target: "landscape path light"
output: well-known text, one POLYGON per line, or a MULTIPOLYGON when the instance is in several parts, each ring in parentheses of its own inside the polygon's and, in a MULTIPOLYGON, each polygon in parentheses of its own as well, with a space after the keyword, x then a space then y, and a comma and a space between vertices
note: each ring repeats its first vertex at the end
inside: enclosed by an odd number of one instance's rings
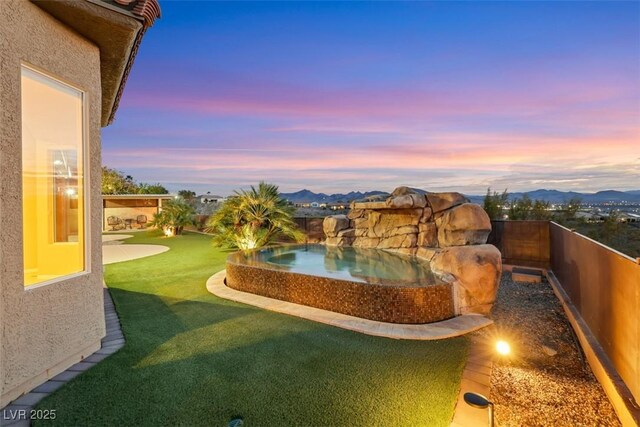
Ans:
POLYGON ((488 409, 489 413, 489 425, 492 427, 494 426, 494 413, 493 409, 495 405, 484 396, 480 394, 471 392, 466 392, 463 397, 466 403, 471 406, 478 409, 488 409))
POLYGON ((501 355, 506 356, 510 354, 511 352, 511 348, 509 344, 509 343, 504 340, 498 340, 496 343, 496 351, 501 355))

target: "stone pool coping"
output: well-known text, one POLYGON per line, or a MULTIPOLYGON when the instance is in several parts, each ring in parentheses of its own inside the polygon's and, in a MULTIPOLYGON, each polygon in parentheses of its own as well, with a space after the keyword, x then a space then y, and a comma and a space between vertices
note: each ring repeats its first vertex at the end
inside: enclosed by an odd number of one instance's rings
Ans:
POLYGON ((398 339, 423 340, 436 340, 457 337, 493 324, 493 321, 480 314, 469 314, 455 317, 447 320, 422 325, 388 323, 364 319, 330 311, 288 302, 236 290, 230 288, 225 285, 226 270, 222 270, 209 278, 206 283, 207 290, 218 297, 276 312, 290 315, 370 335, 398 339))

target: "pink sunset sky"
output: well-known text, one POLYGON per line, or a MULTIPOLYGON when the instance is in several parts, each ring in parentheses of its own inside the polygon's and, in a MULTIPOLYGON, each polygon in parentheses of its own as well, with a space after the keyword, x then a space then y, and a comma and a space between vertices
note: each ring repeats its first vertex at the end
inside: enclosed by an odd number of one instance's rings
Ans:
POLYGON ((543 188, 580 191, 640 189, 640 3, 613 2, 493 3, 207 3, 164 2, 162 19, 148 34, 131 75, 115 124, 104 130, 102 163, 123 171, 141 181, 160 182, 172 191, 183 189, 224 193, 264 180, 278 184, 283 192, 305 188, 324 193, 391 189, 399 185, 482 194, 487 189, 519 191, 543 188))

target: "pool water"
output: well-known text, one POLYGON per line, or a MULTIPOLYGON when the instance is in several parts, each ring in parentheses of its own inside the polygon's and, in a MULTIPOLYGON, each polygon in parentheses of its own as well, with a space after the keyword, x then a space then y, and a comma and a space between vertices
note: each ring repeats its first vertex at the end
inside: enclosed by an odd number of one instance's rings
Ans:
POLYGON ((414 257, 397 254, 377 249, 365 249, 349 247, 327 247, 323 245, 295 245, 261 250, 251 254, 253 262, 266 264, 272 268, 301 274, 366 283, 393 285, 403 285, 426 286, 440 283, 432 272, 428 262, 414 257))

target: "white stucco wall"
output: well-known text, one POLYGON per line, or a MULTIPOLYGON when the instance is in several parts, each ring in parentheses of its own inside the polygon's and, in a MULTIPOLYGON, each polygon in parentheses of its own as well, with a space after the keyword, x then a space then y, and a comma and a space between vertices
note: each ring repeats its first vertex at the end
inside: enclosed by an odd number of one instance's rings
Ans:
POLYGON ((1 0, 0 6, 0 268, 0 407, 65 369, 97 349, 105 332, 103 312, 101 251, 100 146, 101 87, 100 79, 100 52, 96 46, 59 22, 27 0, 1 0), (91 196, 89 202, 90 227, 86 232, 91 255, 87 261, 91 273, 61 282, 39 287, 23 288, 21 156, 21 122, 20 89, 21 61, 32 65, 82 89, 88 93, 89 174, 85 178, 91 196))

